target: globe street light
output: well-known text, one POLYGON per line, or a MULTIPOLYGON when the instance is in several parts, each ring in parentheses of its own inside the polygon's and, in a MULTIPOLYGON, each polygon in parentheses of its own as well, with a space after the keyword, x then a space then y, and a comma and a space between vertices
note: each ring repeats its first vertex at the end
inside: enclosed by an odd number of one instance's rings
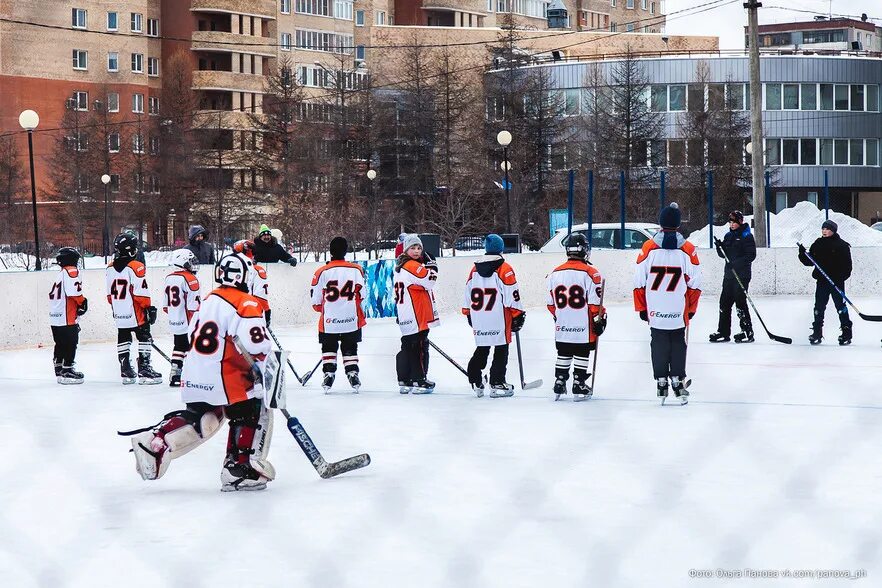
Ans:
POLYGON ((108 185, 112 178, 107 174, 103 174, 101 177, 101 181, 104 186, 104 222, 102 236, 102 252, 105 259, 105 265, 107 262, 109 243, 108 214, 108 185))
MULTIPOLYGON (((370 201, 368 205, 369 211, 369 220, 368 225, 373 234, 372 234, 371 238, 376 239, 376 233, 373 222, 374 208, 375 204, 374 199, 374 181, 377 176, 377 171, 370 169, 365 173, 370 182, 370 201)), ((376 254, 378 258, 378 250, 376 254)), ((369 251, 369 257, 370 255, 370 249, 369 251)))
POLYGON ((34 110, 26 110, 20 113, 19 119, 19 123, 22 128, 28 132, 28 143, 32 200, 32 206, 34 229, 34 235, 36 251, 36 259, 35 270, 39 272, 42 268, 41 263, 37 210, 35 180, 33 149, 33 132, 37 127, 39 123, 39 116, 34 110))
POLYGON ((509 170, 511 166, 508 160, 508 154, 507 149, 512 140, 512 136, 510 132, 506 130, 502 130, 497 135, 497 141, 503 148, 503 159, 502 166, 505 172, 504 181, 504 187, 506 203, 507 225, 507 232, 511 233, 512 230, 511 223, 510 202, 509 193, 510 186, 509 181, 509 170))

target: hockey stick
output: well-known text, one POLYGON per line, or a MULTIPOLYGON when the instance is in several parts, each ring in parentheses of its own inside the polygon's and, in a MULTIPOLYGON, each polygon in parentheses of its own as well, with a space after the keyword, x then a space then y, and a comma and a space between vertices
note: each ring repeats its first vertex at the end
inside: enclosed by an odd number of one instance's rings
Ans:
MULTIPOLYGON (((594 355, 592 369, 590 390, 592 395, 593 395, 596 372, 597 358, 599 347, 599 335, 596 340, 595 345, 594 355)), ((603 279, 601 285, 600 305, 601 313, 603 310, 603 303, 605 292, 605 279, 603 279)))
MULTIPOLYGON (((335 462, 327 462, 323 457, 298 419, 290 414, 286 409, 282 407, 281 412, 287 420, 286 426, 321 478, 326 479, 334 477, 341 474, 368 466, 371 461, 369 454, 365 453, 335 462)), ((252 356, 242 345, 238 337, 234 336, 233 341, 240 353, 252 369, 258 381, 262 381, 262 376, 252 356)))
POLYGON ((515 332, 517 354, 520 378, 522 389, 534 389, 540 387, 543 383, 542 379, 535 380, 530 382, 525 382, 524 375, 521 347, 519 332, 515 332))
MULTIPOLYGON (((304 381, 299 375, 290 360, 288 358, 287 363, 293 373, 300 384, 304 386, 304 381)), ((267 325, 267 330, 273 340, 278 348, 283 349, 279 341, 273 331, 267 325)))
MULTIPOLYGON (((792 344, 792 338, 775 335, 770 332, 761 316, 748 292, 734 268, 735 267, 729 267, 739 286, 745 294, 746 298, 769 338, 774 341, 786 344, 792 344)), ((719 250, 723 253, 723 256, 727 264, 731 263, 724 249, 720 246, 719 250)))
POLYGON ((320 358, 314 367, 314 368, 304 375, 302 381, 301 379, 301 383, 304 387, 313 375, 321 364, 323 360, 320 358))
POLYGON ((438 352, 468 378, 469 376, 467 371, 450 356, 447 354, 431 340, 427 340, 430 346, 438 352))
MULTIPOLYGON (((808 250, 805 250, 805 255, 818 270, 827 280, 848 305, 850 305, 858 314, 864 320, 871 322, 882 322, 882 315, 868 315, 861 313, 857 307, 835 283, 819 264, 814 260, 808 252, 808 250)), ((799 242, 796 244, 804 248, 799 242)))
POLYGON ((171 364, 173 362, 172 361, 169 356, 158 347, 152 339, 151 339, 150 343, 151 343, 152 348, 162 357, 171 364))

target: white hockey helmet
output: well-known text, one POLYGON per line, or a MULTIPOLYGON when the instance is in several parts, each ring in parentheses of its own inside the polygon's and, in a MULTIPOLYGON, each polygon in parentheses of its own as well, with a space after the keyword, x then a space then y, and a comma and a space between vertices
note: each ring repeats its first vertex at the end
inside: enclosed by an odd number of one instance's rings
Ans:
POLYGON ((198 260, 193 252, 187 249, 179 249, 172 252, 171 261, 171 265, 188 270, 194 273, 198 271, 199 265, 198 260))
POLYGON ((255 276, 255 272, 253 262, 244 255, 235 253, 230 253, 225 255, 220 259, 215 267, 215 282, 222 286, 234 287, 244 292, 250 292, 255 276))

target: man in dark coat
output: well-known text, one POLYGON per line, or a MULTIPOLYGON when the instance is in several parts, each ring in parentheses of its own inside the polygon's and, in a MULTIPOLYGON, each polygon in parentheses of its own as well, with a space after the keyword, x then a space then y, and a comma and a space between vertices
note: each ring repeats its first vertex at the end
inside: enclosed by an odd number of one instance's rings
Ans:
POLYGON ((200 264, 215 264, 214 248, 207 242, 208 234, 202 225, 195 225, 190 227, 188 235, 189 240, 189 244, 184 248, 194 253, 197 259, 200 264))
POLYGON ((716 248, 719 257, 729 259, 725 266, 720 302, 718 331, 709 337, 710 342, 725 342, 730 341, 732 305, 736 306, 741 332, 735 335, 735 342, 740 343, 750 343, 754 341, 754 334, 746 297, 746 293, 751 276, 751 265, 756 257, 756 243, 748 224, 744 223, 744 217, 741 211, 736 210, 729 214, 729 231, 722 240, 715 238, 716 248), (738 280, 742 281, 740 286, 738 280))
POLYGON ((254 240, 254 245, 253 249, 254 257, 254 261, 260 263, 273 263, 282 262, 290 264, 292 266, 296 266, 297 262, 296 258, 292 257, 278 241, 272 236, 271 231, 268 226, 264 224, 260 228, 259 234, 254 240))
MULTIPOLYGON (((808 250, 809 255, 827 274, 839 290, 845 293, 845 281, 850 277, 852 270, 852 263, 849 244, 838 235, 838 225, 829 219, 822 224, 822 236, 815 241, 808 250)), ((829 298, 832 297, 834 305, 839 315, 841 334, 838 340, 840 345, 849 345, 852 339, 852 325, 844 299, 821 273, 815 267, 812 276, 816 281, 814 320, 809 341, 813 346, 821 343, 825 311, 829 298)), ((808 258, 805 247, 799 244, 799 259, 806 266, 813 267, 814 265, 808 258)))

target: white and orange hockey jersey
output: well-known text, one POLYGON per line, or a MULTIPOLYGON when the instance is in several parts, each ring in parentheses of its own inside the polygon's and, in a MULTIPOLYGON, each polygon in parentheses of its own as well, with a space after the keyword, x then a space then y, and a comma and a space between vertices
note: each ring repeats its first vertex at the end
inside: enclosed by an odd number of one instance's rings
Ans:
POLYGON ((645 242, 637 260, 633 292, 635 311, 647 311, 649 326, 660 330, 673 330, 683 328, 689 324, 689 314, 696 312, 701 291, 701 270, 696 247, 677 233, 677 249, 665 249, 660 246, 664 235, 661 231, 654 239, 645 242))
POLYGON ((592 327, 594 317, 602 314, 606 311, 601 307, 602 279, 600 272, 593 266, 586 262, 578 259, 569 259, 550 273, 547 279, 547 308, 555 318, 555 342, 584 344, 596 341, 597 336, 592 327))
POLYGON ((319 268, 315 273, 312 281, 310 294, 314 310, 320 313, 318 328, 320 333, 346 333, 355 331, 363 327, 366 323, 362 307, 362 292, 365 286, 363 266, 343 260, 334 260, 319 268))
POLYGON ((117 328, 133 328, 145 324, 147 320, 146 310, 151 304, 150 295, 146 279, 146 267, 139 261, 131 259, 123 266, 120 259, 107 266, 106 273, 107 299, 112 308, 113 315, 117 328))
POLYGON ((179 270, 169 274, 165 280, 165 304, 162 310, 167 313, 170 332, 174 335, 183 335, 189 332, 188 326, 194 314, 199 309, 200 301, 200 288, 199 281, 193 273, 186 270, 179 270))
POLYGON ((254 279, 251 285, 251 294, 257 298, 261 305, 262 311, 270 310, 269 299, 269 288, 268 275, 265 268, 257 264, 254 264, 254 279))
POLYGON ((64 266, 59 272, 57 277, 50 290, 49 297, 49 318, 51 326, 68 326, 77 324, 78 320, 77 310, 85 299, 82 293, 82 280, 75 266, 64 266))
POLYGON ((496 346, 509 344, 511 340, 511 319, 523 313, 523 307, 520 301, 520 295, 514 269, 499 255, 488 255, 476 262, 469 274, 465 287, 462 313, 469 316, 477 346, 496 346))
POLYGON ((403 336, 411 335, 438 325, 439 321, 432 291, 437 279, 437 272, 427 268, 417 260, 409 259, 394 270, 394 293, 399 327, 403 336))
POLYGON ((233 336, 237 335, 244 348, 258 361, 260 366, 271 349, 260 303, 254 296, 230 287, 219 287, 205 298, 193 320, 190 330, 191 348, 184 363, 182 378, 182 401, 187 402, 203 402, 217 406, 231 404, 253 398, 261 398, 264 393, 260 382, 255 383, 249 366, 234 343, 233 336))

